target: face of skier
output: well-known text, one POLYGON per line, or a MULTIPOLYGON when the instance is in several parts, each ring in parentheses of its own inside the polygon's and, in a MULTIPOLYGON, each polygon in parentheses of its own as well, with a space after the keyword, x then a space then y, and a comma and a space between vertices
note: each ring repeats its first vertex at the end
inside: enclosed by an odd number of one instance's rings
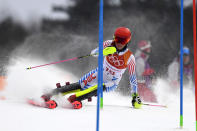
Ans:
POLYGON ((126 45, 127 44, 124 45, 120 43, 115 42, 115 45, 118 50, 122 50, 126 45))

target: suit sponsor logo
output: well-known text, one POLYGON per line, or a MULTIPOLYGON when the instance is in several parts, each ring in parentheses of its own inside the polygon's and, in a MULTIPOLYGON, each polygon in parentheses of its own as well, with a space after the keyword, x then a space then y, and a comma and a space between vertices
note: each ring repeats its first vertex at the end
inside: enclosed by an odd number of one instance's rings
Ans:
POLYGON ((119 67, 124 65, 124 60, 118 59, 118 57, 116 56, 110 55, 112 56, 107 56, 109 57, 109 61, 115 65, 115 66, 119 67))
POLYGON ((86 80, 83 80, 83 81, 85 85, 86 86, 88 82, 90 82, 94 79, 96 79, 96 76, 93 76, 94 73, 92 73, 89 77, 88 76, 86 80))

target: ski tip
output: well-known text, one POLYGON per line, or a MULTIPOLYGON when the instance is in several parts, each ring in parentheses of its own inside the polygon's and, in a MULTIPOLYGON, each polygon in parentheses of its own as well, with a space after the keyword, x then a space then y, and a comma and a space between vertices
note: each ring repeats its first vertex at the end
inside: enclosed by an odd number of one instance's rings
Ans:
POLYGON ((6 100, 6 97, 4 96, 0 96, 0 100, 6 100))
POLYGON ((35 101, 32 99, 27 99, 27 103, 31 105, 37 105, 35 101))
POLYGON ((31 104, 35 104, 34 103, 32 99, 27 99, 27 103, 31 104))
POLYGON ((27 103, 31 105, 41 107, 45 107, 45 103, 44 102, 40 102, 33 99, 27 99, 27 103))

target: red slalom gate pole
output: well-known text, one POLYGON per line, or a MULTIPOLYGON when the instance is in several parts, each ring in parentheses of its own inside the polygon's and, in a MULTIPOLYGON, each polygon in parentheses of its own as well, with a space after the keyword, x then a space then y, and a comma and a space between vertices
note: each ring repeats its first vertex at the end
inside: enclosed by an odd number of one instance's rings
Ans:
POLYGON ((194 47, 194 65, 195 79, 195 97, 196 111, 196 131, 197 131, 197 47, 196 43, 197 45, 196 40, 196 2, 197 1, 193 0, 193 33, 194 47))

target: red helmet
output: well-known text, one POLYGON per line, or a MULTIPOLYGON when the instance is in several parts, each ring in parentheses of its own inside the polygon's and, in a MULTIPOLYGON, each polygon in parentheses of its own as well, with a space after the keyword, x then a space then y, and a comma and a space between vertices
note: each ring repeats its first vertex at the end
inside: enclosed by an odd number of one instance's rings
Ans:
POLYGON ((114 41, 117 43, 122 43, 120 44, 124 45, 128 44, 131 39, 131 32, 128 28, 122 27, 120 27, 116 29, 114 35, 114 41))
POLYGON ((147 49, 151 47, 151 42, 150 41, 142 40, 138 43, 138 48, 142 50, 143 50, 147 49))

